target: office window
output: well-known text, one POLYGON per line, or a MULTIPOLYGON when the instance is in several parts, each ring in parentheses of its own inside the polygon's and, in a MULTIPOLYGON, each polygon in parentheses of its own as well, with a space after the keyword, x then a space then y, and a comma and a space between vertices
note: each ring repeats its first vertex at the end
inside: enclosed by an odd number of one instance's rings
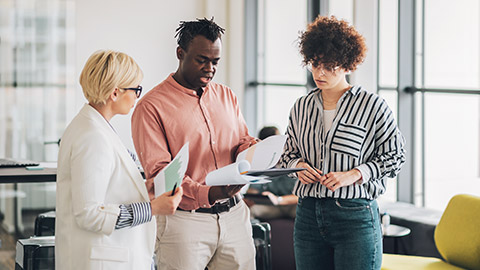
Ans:
MULTIPOLYGON (((378 94, 384 98, 394 114, 395 119, 398 120, 398 110, 397 105, 398 101, 397 86, 398 60, 397 62, 398 50, 398 0, 387 0, 378 2, 379 15, 378 20, 378 73, 377 83, 378 94)), ((382 197, 382 199, 393 201, 397 201, 397 178, 388 179, 388 184, 386 193, 382 197)))
POLYGON ((451 88, 455 89, 470 88, 474 89, 479 88, 480 75, 479 77, 480 67, 479 68, 480 46, 480 2, 476 0, 461 0, 453 2, 446 0, 425 0, 425 35, 424 39, 425 43, 425 73, 424 86, 430 88, 451 88))
POLYGON ((58 147, 56 143, 60 137, 66 125, 67 118, 72 115, 73 103, 73 64, 71 52, 73 45, 73 17, 68 17, 73 11, 73 1, 61 0, 35 0, 23 1, 5 0, 0 2, 0 72, 0 156, 31 159, 41 161, 56 161, 58 147))
POLYGON ((379 36, 379 59, 378 64, 379 84, 380 88, 393 87, 397 87, 398 60, 397 62, 398 50, 398 0, 385 0, 383 1, 379 1, 379 22, 378 26, 379 36))
MULTIPOLYGON (((244 113, 246 117, 250 133, 255 136, 263 126, 270 125, 277 126, 281 133, 285 132, 288 122, 289 112, 297 98, 307 93, 307 71, 302 65, 302 58, 299 52, 298 43, 298 38, 300 31, 304 30, 307 24, 307 0, 298 1, 280 0, 253 0, 247 2, 252 5, 251 11, 247 11, 247 25, 250 21, 257 21, 251 26, 255 32, 254 36, 247 36, 247 39, 255 40, 251 50, 246 52, 253 60, 250 64, 255 66, 255 72, 247 80, 247 84, 254 87, 249 87, 246 94, 251 96, 251 100, 247 99, 244 113), (256 18, 248 18, 256 12, 256 18)), ((251 65, 247 69, 254 69, 251 65)))
POLYGON ((444 209, 452 196, 463 193, 480 195, 479 159, 480 117, 480 97, 460 94, 425 93, 425 100, 425 206, 431 208, 444 209))
MULTIPOLYGON (((444 0, 439 1, 433 0, 414 1, 410 12, 415 15, 413 21, 403 20, 406 24, 401 26, 400 2, 395 0, 379 1, 379 29, 378 76, 379 94, 386 98, 389 105, 400 102, 412 102, 413 116, 410 124, 413 131, 413 139, 407 142, 413 149, 413 160, 409 160, 413 166, 413 179, 405 179, 412 182, 412 202, 418 205, 443 211, 450 198, 455 194, 464 193, 479 195, 480 171, 480 105, 480 54, 478 49, 480 44, 480 2, 473 0, 465 0, 453 2, 444 0), (406 89, 398 89, 400 82, 409 81, 407 77, 399 76, 398 44, 405 44, 413 41, 414 49, 412 55, 403 56, 414 59, 413 64, 407 68, 414 74, 413 85, 408 85, 414 98, 401 101, 386 92, 405 94, 406 89), (399 40, 399 27, 408 27, 413 22, 414 29, 409 36, 402 36, 407 40, 399 40)), ((397 113, 402 117, 402 112, 397 113)))
POLYGON ((475 0, 461 0, 454 3, 444 0, 439 1, 425 0, 423 8, 424 21, 423 34, 423 77, 418 78, 416 85, 421 85, 426 90, 423 97, 424 145, 424 178, 425 196, 424 201, 426 207, 443 210, 452 196, 461 193, 480 195, 480 149, 479 145, 480 141, 480 56, 479 52, 480 38, 480 3, 475 0), (447 93, 436 92, 435 89, 446 89, 447 93), (448 13, 448 21, 444 18, 448 13))
MULTIPOLYGON (((74 43, 73 16, 74 0, 0 0, 0 7, 0 157, 10 157, 28 159, 39 161, 57 161, 58 141, 74 112, 73 87, 74 89, 72 50, 74 43)), ((33 234, 33 221, 31 216, 35 216, 38 212, 55 209, 55 183, 47 184, 0 184, 0 212, 2 216, 2 229, 12 232, 16 224, 24 232, 26 237, 33 234), (18 209, 18 216, 13 214, 14 204, 18 209), (21 222, 28 212, 28 223, 21 222)), ((15 236, 9 237, 2 235, 2 249, 5 253, 0 263, 0 269, 14 269, 14 258, 8 258, 15 255, 15 236)))

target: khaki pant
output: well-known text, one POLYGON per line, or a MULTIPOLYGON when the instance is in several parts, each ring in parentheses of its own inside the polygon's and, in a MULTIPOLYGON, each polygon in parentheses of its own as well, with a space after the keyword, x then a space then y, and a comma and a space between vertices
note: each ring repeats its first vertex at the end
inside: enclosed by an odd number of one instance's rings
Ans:
POLYGON ((173 216, 157 216, 157 241, 156 254, 159 270, 204 270, 206 266, 210 270, 240 269, 255 270, 255 251, 250 220, 250 215, 248 207, 242 201, 229 211, 218 214, 196 213, 177 211, 173 216))

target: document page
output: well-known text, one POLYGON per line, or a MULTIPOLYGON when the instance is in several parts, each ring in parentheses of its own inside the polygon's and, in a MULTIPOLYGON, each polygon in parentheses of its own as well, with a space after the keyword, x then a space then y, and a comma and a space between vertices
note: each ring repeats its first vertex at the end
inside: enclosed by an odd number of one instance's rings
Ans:
POLYGON ((273 168, 278 162, 282 153, 286 139, 286 135, 276 135, 267 138, 260 142, 243 151, 238 155, 235 163, 223 167, 209 173, 206 178, 206 184, 211 186, 222 185, 256 184, 261 184, 271 182, 268 178, 270 177, 292 173, 303 169, 291 169, 273 168))
POLYGON ((189 156, 189 143, 187 142, 181 149, 170 163, 161 170, 154 179, 155 198, 167 191, 171 191, 176 183, 176 187, 179 187, 181 184, 185 175, 188 166, 189 156))

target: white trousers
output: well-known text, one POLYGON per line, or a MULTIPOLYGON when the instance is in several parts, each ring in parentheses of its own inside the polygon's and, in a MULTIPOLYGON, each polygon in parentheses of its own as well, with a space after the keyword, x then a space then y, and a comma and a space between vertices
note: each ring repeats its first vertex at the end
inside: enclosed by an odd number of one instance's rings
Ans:
POLYGON ((255 249, 252 234, 252 229, 249 210, 242 200, 240 203, 232 208, 227 212, 216 214, 201 213, 178 211, 172 216, 157 216, 157 240, 156 251, 157 263, 159 270, 204 270, 206 266, 210 270, 240 269, 255 270, 255 249))

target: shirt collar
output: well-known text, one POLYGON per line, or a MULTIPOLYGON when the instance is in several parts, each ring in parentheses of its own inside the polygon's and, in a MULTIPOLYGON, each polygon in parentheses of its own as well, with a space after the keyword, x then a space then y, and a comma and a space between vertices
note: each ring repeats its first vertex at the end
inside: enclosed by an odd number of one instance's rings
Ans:
MULTIPOLYGON (((355 85, 350 88, 350 89, 345 92, 343 96, 344 96, 349 93, 350 93, 355 96, 356 95, 360 92, 361 88, 361 86, 359 85, 355 85)), ((318 88, 314 88, 309 94, 320 93, 322 90, 318 88)))
MULTIPOLYGON (((175 89, 185 93, 191 96, 199 97, 198 96, 196 90, 190 89, 183 86, 176 81, 173 77, 174 73, 171 73, 168 77, 166 81, 173 86, 174 86, 175 89)), ((206 87, 203 88, 204 92, 203 93, 204 96, 207 91, 210 85, 210 83, 208 83, 206 87)))

